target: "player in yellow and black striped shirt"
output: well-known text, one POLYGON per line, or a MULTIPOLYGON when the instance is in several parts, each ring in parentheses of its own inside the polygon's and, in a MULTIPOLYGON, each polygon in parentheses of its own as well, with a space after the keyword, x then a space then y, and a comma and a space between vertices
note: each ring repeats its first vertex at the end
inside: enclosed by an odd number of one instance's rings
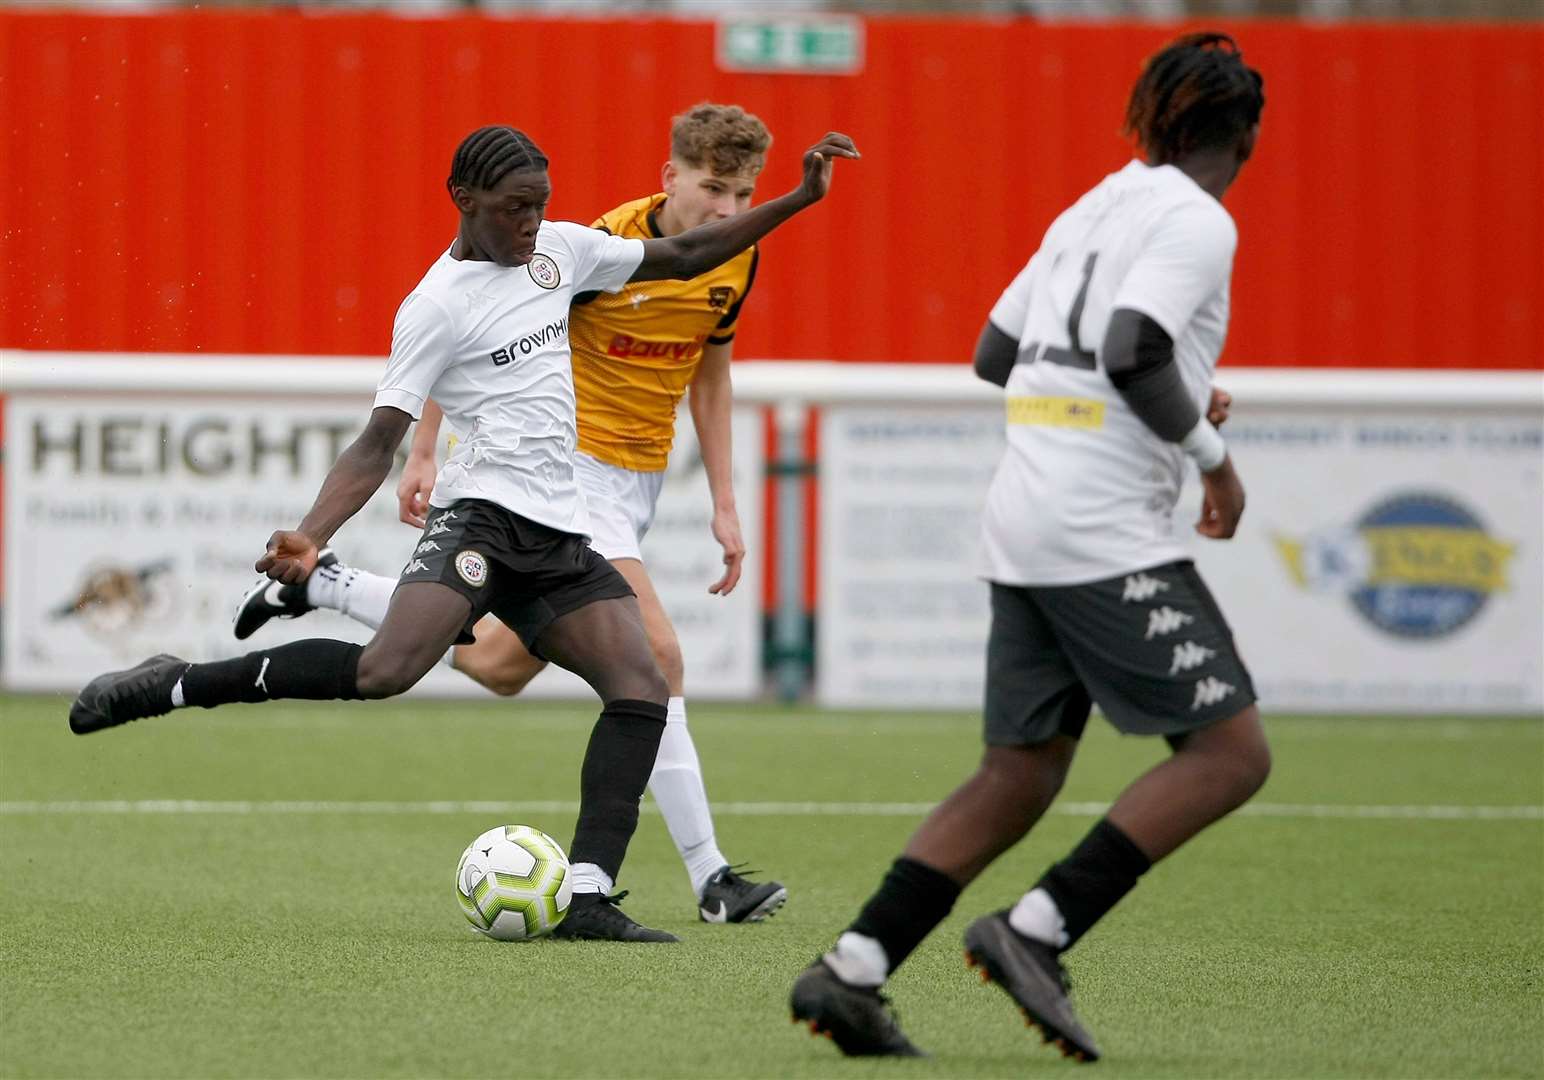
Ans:
MULTIPOLYGON (((570 310, 569 330, 577 404, 578 450, 575 467, 592 517, 592 546, 615 565, 638 595, 649 640, 670 686, 668 720, 649 785, 688 871, 703 921, 742 922, 763 920, 787 899, 779 882, 752 882, 732 870, 718 847, 696 750, 686 725, 683 660, 677 637, 641 559, 640 542, 653 519, 674 434, 676 407, 687 394, 713 501, 712 532, 723 551, 724 573, 709 591, 726 596, 738 582, 745 550, 732 487, 730 358, 738 318, 755 279, 758 254, 755 246, 698 278, 630 283, 620 293, 580 295, 570 310)), ((662 166, 662 192, 618 206, 594 222, 595 226, 626 237, 667 237, 748 209, 772 137, 760 120, 737 106, 700 104, 673 119, 670 159, 662 166)), ((454 649, 453 666, 499 694, 516 694, 544 667, 501 622, 488 618, 476 628, 477 643, 454 649)), ((434 480, 439 412, 426 408, 399 490, 403 520, 421 526, 434 480)))

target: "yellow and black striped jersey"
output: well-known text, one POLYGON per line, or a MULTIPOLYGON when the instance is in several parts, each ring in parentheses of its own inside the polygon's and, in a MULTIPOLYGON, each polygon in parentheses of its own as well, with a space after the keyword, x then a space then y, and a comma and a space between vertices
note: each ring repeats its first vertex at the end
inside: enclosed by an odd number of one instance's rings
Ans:
MULTIPOLYGON (((577 411, 579 449, 609 464, 638 471, 664 470, 673 441, 676 408, 697 370, 705 344, 724 344, 733 339, 742 304, 754 281, 759 253, 754 245, 718 267, 690 280, 632 281, 618 293, 585 294, 575 298, 569 328, 577 411)), ((618 236, 645 239, 661 237, 655 218, 666 197, 661 193, 618 206, 593 224, 618 236)))

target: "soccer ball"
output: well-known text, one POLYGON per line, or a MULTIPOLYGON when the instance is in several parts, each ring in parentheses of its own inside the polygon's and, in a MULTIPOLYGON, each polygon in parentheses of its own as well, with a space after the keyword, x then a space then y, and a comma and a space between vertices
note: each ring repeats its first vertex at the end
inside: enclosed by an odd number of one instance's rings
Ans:
POLYGON ((476 838, 463 852, 456 870, 456 897, 464 915, 477 931, 502 941, 538 938, 551 932, 562 920, 570 904, 572 889, 570 866, 564 851, 549 835, 526 825, 507 825, 488 830, 476 838))

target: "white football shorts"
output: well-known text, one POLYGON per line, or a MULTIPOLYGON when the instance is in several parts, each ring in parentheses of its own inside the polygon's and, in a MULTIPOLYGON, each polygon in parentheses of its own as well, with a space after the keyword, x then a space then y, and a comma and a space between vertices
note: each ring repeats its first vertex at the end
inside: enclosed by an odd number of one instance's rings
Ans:
POLYGON ((591 547, 607 560, 626 558, 642 560, 640 544, 654 520, 657 501, 665 479, 665 471, 644 472, 626 469, 603 462, 582 451, 575 451, 575 468, 577 480, 587 502, 591 529, 591 547))

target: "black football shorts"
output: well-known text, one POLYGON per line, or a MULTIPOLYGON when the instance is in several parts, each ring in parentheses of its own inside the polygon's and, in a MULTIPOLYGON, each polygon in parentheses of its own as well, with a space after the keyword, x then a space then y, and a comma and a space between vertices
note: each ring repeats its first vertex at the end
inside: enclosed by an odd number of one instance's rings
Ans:
POLYGON ((579 535, 564 532, 523 517, 493 503, 480 500, 461 500, 446 508, 431 508, 418 543, 398 583, 436 582, 453 588, 471 602, 472 610, 456 644, 473 643, 472 628, 483 615, 491 612, 517 634, 528 650, 540 658, 539 636, 555 619, 595 601, 635 595, 625 579, 579 535))
POLYGON ((1061 734, 1080 737, 1094 702, 1117 729, 1128 734, 1177 736, 1232 716, 1257 700, 1251 679, 1236 649, 1231 631, 1191 561, 1184 560, 1092 583, 1064 586, 1014 586, 992 583, 984 715, 985 741, 990 745, 1033 745, 1061 734))

